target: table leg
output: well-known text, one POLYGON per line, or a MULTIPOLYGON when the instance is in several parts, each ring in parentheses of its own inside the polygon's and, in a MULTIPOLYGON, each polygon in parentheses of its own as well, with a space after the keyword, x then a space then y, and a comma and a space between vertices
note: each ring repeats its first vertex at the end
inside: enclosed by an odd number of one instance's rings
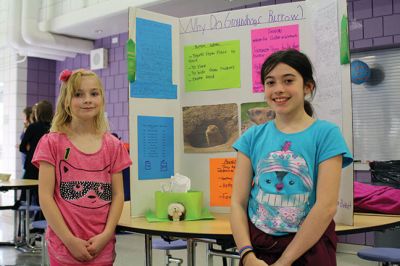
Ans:
POLYGON ((145 235, 145 265, 148 266, 152 266, 152 235, 146 234, 145 235))
POLYGON ((213 249, 213 245, 212 243, 208 243, 207 251, 208 265, 209 266, 213 266, 213 256, 210 251, 213 249))
POLYGON ((30 195, 30 188, 26 189, 26 201, 25 220, 25 245, 16 247, 20 250, 20 251, 28 253, 31 253, 40 252, 40 248, 35 247, 30 244, 30 208, 31 204, 30 195))
POLYGON ((187 265, 190 266, 195 266, 196 255, 195 252, 195 241, 192 239, 188 238, 187 241, 187 265))
POLYGON ((29 247, 30 235, 30 229, 29 231, 30 223, 30 214, 29 210, 30 204, 30 190, 28 189, 26 189, 26 203, 27 207, 25 213, 25 229, 26 243, 29 247))
MULTIPOLYGON (((18 210, 14 209, 14 244, 17 244, 18 230, 18 210)), ((18 200, 17 194, 18 190, 14 190, 14 204, 16 204, 18 200)))

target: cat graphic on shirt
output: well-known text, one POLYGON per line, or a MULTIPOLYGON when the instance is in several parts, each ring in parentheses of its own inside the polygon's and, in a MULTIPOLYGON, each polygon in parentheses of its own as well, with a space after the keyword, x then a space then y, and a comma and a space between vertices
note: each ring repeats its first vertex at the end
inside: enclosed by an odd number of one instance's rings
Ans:
POLYGON ((307 199, 308 201, 309 192, 308 190, 301 181, 299 177, 291 173, 282 171, 278 171, 276 172, 267 172, 259 176, 258 185, 259 187, 257 197, 258 202, 263 203, 259 206, 259 213, 258 222, 266 223, 264 221, 269 221, 275 227, 279 227, 283 225, 285 227, 293 227, 299 224, 299 218, 304 216, 304 210, 307 199), (266 213, 270 215, 260 215, 266 213))
POLYGON ((101 182, 111 179, 107 178, 110 174, 110 166, 106 166, 104 169, 96 170, 89 170, 76 168, 67 162, 63 160, 60 163, 60 193, 62 198, 69 203, 79 207, 93 209, 99 208, 111 203, 112 195, 111 182, 101 182))
POLYGON ((309 209, 309 198, 311 194, 313 183, 308 170, 307 164, 303 157, 290 150, 291 142, 286 141, 283 145, 281 150, 271 152, 263 159, 258 162, 254 185, 251 193, 255 201, 251 202, 250 210, 256 210, 256 212, 251 211, 250 218, 254 224, 266 232, 283 231, 289 232, 296 231, 298 227, 302 222, 309 209))

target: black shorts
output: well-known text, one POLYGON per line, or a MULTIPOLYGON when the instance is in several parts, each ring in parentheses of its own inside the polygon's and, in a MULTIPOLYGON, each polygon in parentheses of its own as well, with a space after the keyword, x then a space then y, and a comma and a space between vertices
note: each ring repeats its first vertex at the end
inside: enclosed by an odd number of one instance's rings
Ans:
MULTIPOLYGON (((270 265, 276 262, 280 257, 295 235, 294 233, 283 236, 275 236, 267 234, 255 227, 251 221, 248 221, 251 242, 253 246, 256 257, 264 261, 270 265)), ((301 266, 305 265, 310 266, 317 266, 321 265, 328 266, 336 266, 336 255, 337 237, 335 231, 335 223, 332 221, 318 242, 307 251, 291 265, 296 266, 301 266)), ((241 262, 239 266, 242 266, 241 262)))

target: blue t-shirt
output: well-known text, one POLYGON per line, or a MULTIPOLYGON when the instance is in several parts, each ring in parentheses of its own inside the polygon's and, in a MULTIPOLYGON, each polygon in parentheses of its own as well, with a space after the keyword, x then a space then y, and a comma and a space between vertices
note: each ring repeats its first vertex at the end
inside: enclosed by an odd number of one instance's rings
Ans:
POLYGON ((249 198, 248 213, 250 219, 256 227, 268 234, 275 235, 284 235, 290 232, 297 232, 299 227, 315 203, 318 172, 318 165, 322 162, 338 155, 343 155, 343 168, 352 163, 352 157, 338 127, 330 122, 317 119, 312 125, 300 132, 289 134, 283 133, 276 128, 275 121, 249 128, 234 144, 234 148, 250 158, 253 170, 253 184, 249 198))

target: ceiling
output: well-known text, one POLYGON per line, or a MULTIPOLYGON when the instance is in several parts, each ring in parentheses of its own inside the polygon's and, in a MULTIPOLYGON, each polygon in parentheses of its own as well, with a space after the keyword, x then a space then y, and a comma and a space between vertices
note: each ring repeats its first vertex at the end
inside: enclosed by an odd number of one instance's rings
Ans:
MULTIPOLYGON (((124 0, 110 1, 106 3, 88 7, 56 17, 50 20, 40 23, 40 28, 49 32, 93 40, 102 38, 114 35, 128 31, 128 8, 135 5, 130 1, 124 0)), ((133 3, 140 3, 137 7, 167 15, 178 17, 183 17, 210 13, 232 9, 247 5, 258 4, 261 0, 167 0, 160 1, 144 0, 136 0, 133 3)))

